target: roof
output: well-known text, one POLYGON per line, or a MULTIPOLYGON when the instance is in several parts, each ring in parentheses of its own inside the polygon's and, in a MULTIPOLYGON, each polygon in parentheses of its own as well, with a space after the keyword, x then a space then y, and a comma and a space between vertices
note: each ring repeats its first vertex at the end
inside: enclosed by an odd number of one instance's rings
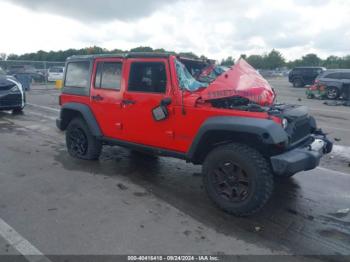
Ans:
MULTIPOLYGON (((84 55, 74 55, 70 57, 67 58, 68 61, 73 60, 93 60, 99 58, 168 58, 173 55, 173 57, 177 55, 173 53, 166 53, 168 52, 163 53, 147 52, 130 52, 128 53, 104 54, 84 55)), ((215 60, 212 60, 198 59, 187 57, 181 56, 177 56, 179 59, 184 60, 196 62, 200 62, 209 61, 211 62, 215 60)))
POLYGON ((325 67, 319 66, 300 66, 293 68, 296 69, 315 69, 315 68, 319 69, 320 68, 325 69, 325 67))
POLYGON ((68 58, 66 59, 69 60, 92 60, 98 58, 167 58, 172 55, 175 55, 172 53, 162 53, 142 52, 128 52, 130 53, 124 53, 108 54, 104 54, 84 55, 75 55, 68 58))
POLYGON ((349 73, 350 71, 350 69, 329 69, 325 72, 330 73, 344 72, 349 73))

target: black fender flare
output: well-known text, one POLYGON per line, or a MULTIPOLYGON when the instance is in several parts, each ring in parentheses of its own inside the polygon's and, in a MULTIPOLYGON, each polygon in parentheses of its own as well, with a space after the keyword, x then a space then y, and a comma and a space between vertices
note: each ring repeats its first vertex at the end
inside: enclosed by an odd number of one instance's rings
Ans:
POLYGON ((225 116, 223 117, 212 117, 206 120, 201 126, 187 154, 187 158, 192 161, 195 161, 197 150, 199 150, 201 143, 205 143, 206 135, 207 134, 212 131, 229 131, 242 134, 246 133, 251 135, 255 135, 260 138, 263 143, 269 145, 284 143, 288 142, 288 135, 281 125, 279 125, 273 121, 268 119, 262 119, 243 117, 235 117, 225 116))
POLYGON ((83 118, 86 122, 90 129, 90 130, 94 136, 98 137, 102 137, 103 135, 94 115, 89 106, 84 104, 71 102, 73 103, 67 103, 62 106, 60 113, 60 119, 57 120, 57 125, 60 130, 64 131, 67 127, 71 119, 67 114, 73 111, 79 113, 83 118))

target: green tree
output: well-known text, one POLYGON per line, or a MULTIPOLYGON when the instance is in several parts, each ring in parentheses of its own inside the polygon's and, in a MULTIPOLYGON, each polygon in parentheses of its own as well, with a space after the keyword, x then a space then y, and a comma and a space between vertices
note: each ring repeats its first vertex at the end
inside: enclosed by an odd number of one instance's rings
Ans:
POLYGON ((234 65, 235 64, 235 60, 231 57, 233 56, 229 56, 228 58, 224 59, 221 61, 221 65, 224 66, 230 67, 234 65))
POLYGON ((283 67, 285 64, 285 60, 281 53, 278 51, 274 49, 271 52, 264 56, 264 59, 263 59, 265 67, 264 69, 269 69, 273 70, 274 69, 283 67))
POLYGON ((303 65, 306 66, 320 66, 322 64, 322 60, 315 54, 314 54, 310 53, 312 54, 308 54, 304 56, 303 56, 301 60, 303 65))
POLYGON ((260 55, 251 55, 247 58, 247 62, 255 68, 258 69, 264 69, 265 67, 264 61, 264 57, 260 55))
POLYGON ((153 52, 153 48, 149 47, 145 47, 141 46, 139 47, 135 47, 137 48, 130 49, 130 52, 153 52))
POLYGON ((6 53, 0 53, 0 60, 6 60, 7 56, 6 53))

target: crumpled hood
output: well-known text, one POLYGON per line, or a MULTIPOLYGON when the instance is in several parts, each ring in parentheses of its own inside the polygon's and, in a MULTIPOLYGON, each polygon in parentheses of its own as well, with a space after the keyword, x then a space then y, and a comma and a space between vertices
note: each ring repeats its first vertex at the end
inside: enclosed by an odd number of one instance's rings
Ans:
POLYGON ((206 88, 201 91, 200 95, 203 100, 211 100, 222 99, 222 98, 238 96, 246 98, 253 102, 264 106, 273 104, 275 98, 275 94, 273 90, 267 81, 251 66, 243 59, 240 59, 233 67, 226 72, 221 75, 215 80, 206 88))

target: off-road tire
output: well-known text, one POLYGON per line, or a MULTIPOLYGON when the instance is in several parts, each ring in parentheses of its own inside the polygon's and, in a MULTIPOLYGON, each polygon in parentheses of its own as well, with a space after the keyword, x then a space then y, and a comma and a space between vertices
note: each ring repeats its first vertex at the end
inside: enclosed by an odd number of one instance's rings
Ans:
POLYGON ((25 107, 16 107, 18 108, 14 108, 12 112, 15 114, 19 114, 23 112, 24 108, 25 107))
POLYGON ((326 95, 327 99, 334 100, 338 98, 339 98, 340 94, 340 92, 338 88, 336 87, 327 87, 326 91, 326 95))
POLYGON ((269 164, 265 158, 256 150, 244 144, 232 143, 233 144, 224 145, 217 148, 210 152, 206 158, 203 165, 203 180, 206 191, 213 202, 221 209, 231 214, 238 216, 248 216, 258 212, 268 201, 273 192, 274 182, 273 174, 269 164), (233 202, 228 200, 219 193, 215 187, 214 179, 215 180, 214 170, 216 172, 218 166, 225 161, 231 161, 240 166, 245 172, 250 179, 252 186, 247 198, 238 202, 233 202))
POLYGON ((93 136, 88 126, 84 120, 80 118, 74 118, 69 124, 66 131, 66 143, 68 152, 72 157, 81 159, 86 160, 97 160, 101 154, 102 148, 102 142, 93 136), (86 143, 85 150, 80 150, 83 152, 78 152, 73 148, 74 146, 72 141, 72 137, 75 132, 79 132, 81 136, 83 135, 82 139, 86 138, 86 143))
POLYGON ((298 79, 294 79, 293 82, 293 87, 295 87, 300 88, 305 86, 305 85, 302 79, 296 78, 298 79))

